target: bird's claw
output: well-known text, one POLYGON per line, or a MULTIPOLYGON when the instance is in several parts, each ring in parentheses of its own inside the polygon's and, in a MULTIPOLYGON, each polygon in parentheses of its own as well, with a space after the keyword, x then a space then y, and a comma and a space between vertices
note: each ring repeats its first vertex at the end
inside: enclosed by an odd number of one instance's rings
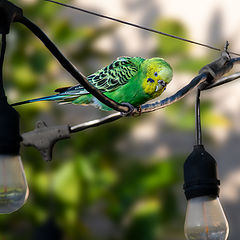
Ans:
POLYGON ((139 115, 139 117, 142 113, 142 110, 141 105, 137 107, 137 111, 139 115))
POLYGON ((129 110, 126 112, 122 112, 120 113, 124 116, 132 116, 134 114, 134 110, 135 110, 134 106, 129 103, 125 102, 127 103, 123 102, 125 103, 121 103, 122 105, 127 106, 129 110))
POLYGON ((132 105, 129 103, 122 103, 122 105, 124 105, 128 107, 129 108, 128 112, 121 112, 122 116, 134 116, 138 114, 138 116, 140 116, 142 112, 141 106, 136 107, 136 108, 132 105))

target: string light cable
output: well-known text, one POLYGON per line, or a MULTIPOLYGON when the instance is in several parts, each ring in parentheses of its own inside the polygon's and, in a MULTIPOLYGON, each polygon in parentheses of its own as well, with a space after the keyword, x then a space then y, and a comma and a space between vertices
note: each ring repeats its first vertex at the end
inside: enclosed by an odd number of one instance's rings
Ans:
MULTIPOLYGON (((61 126, 48 127, 44 122, 38 122, 36 129, 30 132, 22 134, 23 141, 21 142, 26 146, 34 146, 41 152, 45 160, 51 160, 51 154, 54 143, 61 139, 69 138, 71 133, 73 133, 104 124, 115 121, 125 116, 134 116, 139 115, 139 110, 127 103, 125 104, 120 104, 107 97, 91 85, 83 74, 79 72, 75 66, 66 58, 56 46, 40 28, 23 15, 22 11, 11 3, 5 0, 0 0, 0 8, 2 3, 12 10, 13 6, 18 9, 12 21, 20 23, 26 27, 41 40, 46 47, 58 61, 65 70, 75 79, 89 92, 103 103, 112 108, 118 112, 103 118, 94 120, 74 126, 65 125, 61 126), (42 141, 33 140, 38 138, 42 141)), ((148 103, 141 106, 141 113, 143 114, 149 112, 155 111, 168 106, 181 99, 184 97, 197 87, 201 87, 201 90, 206 90, 221 85, 239 78, 240 74, 235 74, 222 79, 221 77, 226 73, 230 71, 233 65, 240 62, 240 58, 230 58, 229 53, 236 54, 225 49, 217 60, 205 66, 200 70, 198 75, 191 80, 187 85, 183 87, 170 97, 152 103, 148 103)), ((219 49, 192 41, 175 36, 167 34, 154 30, 113 18, 94 13, 94 15, 116 21, 146 30, 154 32, 178 39, 190 42, 219 51, 219 49)), ((45 1, 57 3, 57 2, 46 0, 45 1)), ((89 11, 85 10, 85 12, 90 13, 89 11)))

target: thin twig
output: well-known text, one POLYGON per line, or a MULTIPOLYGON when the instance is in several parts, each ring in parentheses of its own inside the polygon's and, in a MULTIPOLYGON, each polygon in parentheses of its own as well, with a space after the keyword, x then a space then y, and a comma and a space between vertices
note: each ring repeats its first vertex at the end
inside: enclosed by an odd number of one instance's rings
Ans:
MULTIPOLYGON (((123 24, 138 28, 144 30, 155 33, 163 35, 169 37, 179 40, 194 44, 208 48, 214 50, 218 51, 222 51, 222 49, 214 47, 213 46, 198 42, 192 40, 186 39, 182 37, 177 36, 163 32, 150 28, 146 27, 133 23, 122 20, 115 18, 111 17, 101 14, 91 11, 77 7, 69 5, 55 1, 51 0, 46 0, 44 1, 50 2, 66 7, 76 10, 80 11, 103 18, 113 21, 123 24)), ((230 51, 228 52, 234 55, 240 56, 240 54, 233 52, 230 51)))

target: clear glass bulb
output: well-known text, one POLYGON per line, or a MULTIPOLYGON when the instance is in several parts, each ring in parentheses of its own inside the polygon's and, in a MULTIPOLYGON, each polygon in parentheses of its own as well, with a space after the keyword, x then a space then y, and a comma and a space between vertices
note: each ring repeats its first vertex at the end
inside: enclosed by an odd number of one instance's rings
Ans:
POLYGON ((184 231, 185 235, 188 240, 226 240, 228 236, 229 232, 229 228, 228 223, 219 200, 220 199, 208 196, 203 196, 194 198, 188 200, 186 216, 185 221, 184 231))
POLYGON ((0 155, 0 214, 4 213, 4 214, 13 212, 20 208, 25 202, 28 196, 29 191, 22 163, 20 156, 4 155, 0 155))

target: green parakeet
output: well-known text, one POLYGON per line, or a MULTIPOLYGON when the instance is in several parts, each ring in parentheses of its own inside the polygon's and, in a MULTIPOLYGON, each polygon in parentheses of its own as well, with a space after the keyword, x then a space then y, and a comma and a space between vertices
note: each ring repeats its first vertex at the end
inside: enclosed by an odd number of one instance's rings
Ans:
MULTIPOLYGON (((87 78, 90 84, 91 84, 101 91, 108 97, 120 103, 129 103, 135 107, 137 107, 151 99, 158 97, 165 89, 167 84, 171 81, 173 75, 171 66, 163 59, 157 57, 149 59, 144 59, 140 57, 119 57, 119 58, 107 66, 88 76, 87 78)), ((13 106, 40 101, 57 101, 61 103, 84 104, 91 104, 103 110, 113 110, 102 103, 80 85, 62 88, 55 90, 58 94, 50 96, 29 100, 13 104, 13 106)))

